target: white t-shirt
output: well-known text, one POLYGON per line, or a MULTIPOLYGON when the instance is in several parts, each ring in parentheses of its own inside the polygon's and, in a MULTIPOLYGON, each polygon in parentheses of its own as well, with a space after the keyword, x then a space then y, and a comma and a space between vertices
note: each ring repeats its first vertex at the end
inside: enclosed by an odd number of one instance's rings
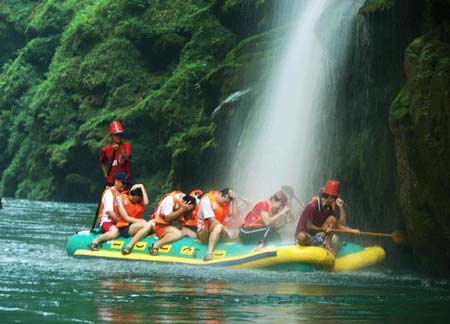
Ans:
MULTIPOLYGON (((157 215, 166 216, 170 215, 174 210, 177 206, 175 206, 175 202, 172 195, 167 195, 162 201, 159 206, 157 210, 157 215)), ((182 199, 185 194, 183 193, 178 193, 180 194, 175 194, 176 199, 180 201, 182 200, 182 199)))
POLYGON ((114 206, 120 206, 122 203, 121 194, 117 192, 116 199, 114 202, 114 197, 111 188, 108 188, 103 195, 102 199, 103 207, 103 211, 101 217, 101 225, 105 222, 109 222, 113 219, 108 215, 108 212, 113 211, 114 211, 114 206))

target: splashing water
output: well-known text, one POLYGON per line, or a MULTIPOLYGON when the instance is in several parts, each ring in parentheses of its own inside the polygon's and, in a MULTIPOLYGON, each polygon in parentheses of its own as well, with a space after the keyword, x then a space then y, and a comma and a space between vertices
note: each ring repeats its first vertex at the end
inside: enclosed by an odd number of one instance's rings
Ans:
POLYGON ((269 69, 269 78, 259 99, 255 104, 240 139, 231 173, 233 185, 241 195, 253 199, 266 198, 285 184, 293 185, 300 197, 308 197, 324 179, 313 179, 314 169, 320 161, 317 151, 321 143, 321 115, 325 108, 335 104, 336 98, 336 81, 344 71, 354 18, 361 3, 360 1, 344 1, 313 0, 290 2, 291 8, 286 13, 286 21, 295 13, 295 21, 287 35, 285 45, 269 69), (306 192, 308 183, 315 184, 309 186, 310 190, 306 192))

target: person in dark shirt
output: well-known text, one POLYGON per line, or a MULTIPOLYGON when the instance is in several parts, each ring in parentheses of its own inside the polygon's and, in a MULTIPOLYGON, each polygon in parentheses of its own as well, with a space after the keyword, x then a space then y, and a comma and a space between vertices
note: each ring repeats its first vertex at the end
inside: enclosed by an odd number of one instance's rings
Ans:
POLYGON ((358 234, 359 230, 350 228, 346 226, 346 215, 344 207, 344 202, 339 196, 340 183, 335 180, 328 180, 319 197, 313 198, 303 211, 298 223, 295 236, 298 244, 305 246, 313 245, 316 246, 323 246, 335 254, 331 246, 331 241, 333 237, 332 229, 344 230, 358 234), (339 210, 339 213, 336 212, 336 205, 339 210))

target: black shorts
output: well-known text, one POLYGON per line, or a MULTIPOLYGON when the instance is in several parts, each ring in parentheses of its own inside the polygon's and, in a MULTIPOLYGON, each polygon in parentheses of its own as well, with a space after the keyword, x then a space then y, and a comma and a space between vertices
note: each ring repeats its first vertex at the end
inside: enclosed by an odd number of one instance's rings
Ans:
POLYGON ((129 230, 130 226, 127 226, 119 229, 120 235, 122 237, 126 238, 130 237, 129 232, 129 230))

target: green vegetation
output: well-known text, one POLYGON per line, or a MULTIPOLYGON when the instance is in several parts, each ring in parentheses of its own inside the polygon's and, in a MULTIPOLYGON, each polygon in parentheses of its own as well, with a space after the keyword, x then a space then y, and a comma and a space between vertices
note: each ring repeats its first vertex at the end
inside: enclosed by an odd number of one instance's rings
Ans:
POLYGON ((240 86, 242 72, 253 60, 252 55, 263 56, 250 47, 242 49, 249 41, 245 41, 245 35, 263 31, 266 1, 256 1, 243 11, 242 3, 234 1, 179 0, 175 1, 117 0, 63 1, 59 0, 19 1, 9 0, 0 5, 1 72, 0 77, 0 144, 3 150, 0 160, 1 180, 0 191, 3 195, 36 199, 95 200, 102 184, 101 174, 98 163, 98 151, 109 139, 106 128, 111 120, 118 119, 125 124, 128 139, 133 145, 133 174, 135 179, 149 184, 151 192, 155 195, 174 185, 189 187, 202 184, 201 168, 215 149, 215 127, 208 116, 221 98, 240 86), (233 14, 243 26, 249 9, 252 13, 252 23, 247 24, 246 33, 236 32, 230 18, 233 14), (218 71, 233 78, 212 78, 218 71))

